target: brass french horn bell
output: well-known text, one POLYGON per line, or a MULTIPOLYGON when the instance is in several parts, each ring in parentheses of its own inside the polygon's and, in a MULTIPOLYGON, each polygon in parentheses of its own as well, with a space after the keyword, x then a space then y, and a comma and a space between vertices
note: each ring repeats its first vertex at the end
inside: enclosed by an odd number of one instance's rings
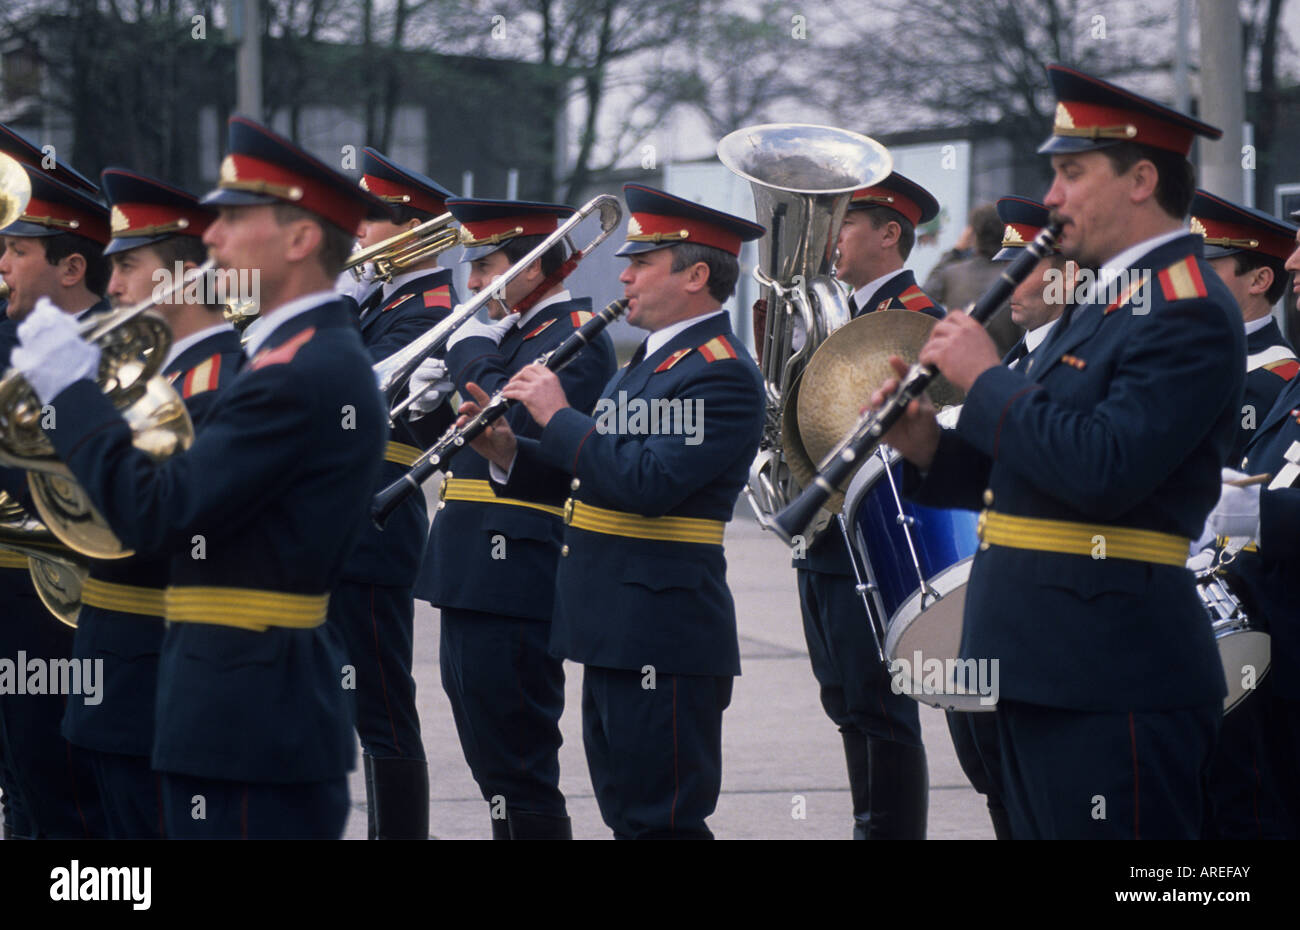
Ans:
POLYGON ((6 154, 0 152, 0 228, 7 227, 18 219, 26 208, 31 196, 31 183, 26 171, 17 160, 6 154))

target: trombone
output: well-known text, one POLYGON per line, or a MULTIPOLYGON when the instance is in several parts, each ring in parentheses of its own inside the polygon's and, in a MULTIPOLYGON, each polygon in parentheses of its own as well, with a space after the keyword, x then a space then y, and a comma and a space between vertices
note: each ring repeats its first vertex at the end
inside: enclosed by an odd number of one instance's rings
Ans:
MULTIPOLYGON (((574 249, 557 276, 567 275, 583 257, 589 254, 617 229, 622 219, 622 209, 617 198, 603 193, 589 201, 542 241, 470 300, 457 306, 448 316, 404 347, 373 366, 380 392, 387 395, 404 385, 416 368, 427 358, 442 350, 451 334, 476 315, 481 308, 499 295, 510 282, 557 244, 565 239, 587 217, 598 212, 601 231, 581 250, 574 249)), ((390 422, 395 421, 423 392, 409 396, 390 411, 390 422)))
POLYGON ((353 251, 344 266, 359 282, 362 278, 361 268, 368 263, 373 265, 373 280, 387 282, 404 269, 448 249, 461 241, 461 230, 452 226, 454 219, 450 212, 446 212, 373 245, 353 251))

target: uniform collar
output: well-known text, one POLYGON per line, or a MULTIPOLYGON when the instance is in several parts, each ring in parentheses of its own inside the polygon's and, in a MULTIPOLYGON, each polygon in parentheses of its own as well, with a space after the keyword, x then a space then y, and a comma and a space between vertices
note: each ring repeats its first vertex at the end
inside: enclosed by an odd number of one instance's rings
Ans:
POLYGON ((1059 315, 1057 318, 1049 322, 1027 331, 1024 336, 1027 352, 1032 352, 1045 341, 1055 327, 1060 318, 1059 315))
POLYGON ((260 318, 260 324, 257 329, 249 338, 245 348, 245 354, 250 358, 254 356, 270 338, 274 331, 292 319, 323 304, 336 300, 338 296, 335 292, 326 290, 310 293, 282 305, 271 313, 260 318))
POLYGON ((1149 238, 1129 247, 1101 265, 1097 272, 1096 282, 1100 293, 1106 293, 1110 285, 1123 271, 1138 265, 1139 261, 1159 248, 1179 238, 1190 235, 1186 229, 1179 228, 1175 230, 1149 238))
POLYGON ((906 272, 907 268, 899 268, 869 282, 864 286, 856 289, 850 295, 860 310, 866 310, 874 302, 871 298, 888 282, 894 278, 906 272), (863 299, 858 298, 861 294, 863 299))
POLYGON ((567 302, 573 299, 569 290, 563 289, 553 295, 541 300, 521 316, 516 316, 516 326, 521 329, 530 323, 544 309, 561 302, 567 302))
POLYGON ((648 358, 678 335, 691 327, 725 313, 724 309, 720 308, 714 312, 703 314, 686 319, 651 333, 646 340, 646 346, 645 357, 648 358))
POLYGON ((1272 323, 1273 319, 1271 315, 1267 315, 1256 320, 1244 323, 1246 335, 1251 335, 1259 331, 1264 329, 1272 323))
POLYGON ((433 276, 449 269, 436 268, 413 271, 394 276, 391 281, 382 284, 383 294, 380 304, 387 303, 397 291, 409 284, 427 276, 433 276))
POLYGON ((213 325, 191 334, 172 344, 163 366, 164 371, 169 370, 175 361, 188 349, 211 336, 224 332, 235 332, 235 328, 230 323, 222 322, 213 325))

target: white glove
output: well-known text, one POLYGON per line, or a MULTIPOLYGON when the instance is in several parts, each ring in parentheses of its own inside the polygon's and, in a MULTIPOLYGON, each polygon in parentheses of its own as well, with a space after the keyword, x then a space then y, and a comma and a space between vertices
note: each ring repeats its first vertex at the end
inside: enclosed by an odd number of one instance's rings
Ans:
POLYGON ((1197 574, 1199 574, 1211 568, 1215 563, 1217 554, 1214 548, 1206 548, 1192 555, 1188 560, 1186 564, 1187 568, 1197 574))
POLYGON ((454 384, 447 376, 447 369, 443 360, 431 357, 425 360, 412 374, 410 380, 410 394, 420 396, 409 406, 413 417, 422 416, 436 409, 440 404, 454 389, 454 384))
POLYGON ((512 313, 501 320, 493 323, 485 323, 475 318, 468 321, 460 326, 449 338, 447 344, 448 350, 464 339, 474 337, 484 337, 490 339, 494 345, 499 345, 504 335, 517 325, 519 317, 512 313))
POLYGON ((1227 468, 1221 472, 1224 482, 1218 502, 1207 519, 1206 528, 1219 536, 1257 538, 1259 532, 1260 514, 1260 484, 1254 484, 1244 487, 1231 486, 1227 481, 1249 477, 1246 473, 1227 468))
POLYGON ((79 333, 80 327, 74 316, 58 309, 48 298, 42 297, 17 329, 20 344, 12 350, 11 365, 22 373, 44 405, 76 381, 94 377, 99 370, 100 348, 83 340, 79 333))

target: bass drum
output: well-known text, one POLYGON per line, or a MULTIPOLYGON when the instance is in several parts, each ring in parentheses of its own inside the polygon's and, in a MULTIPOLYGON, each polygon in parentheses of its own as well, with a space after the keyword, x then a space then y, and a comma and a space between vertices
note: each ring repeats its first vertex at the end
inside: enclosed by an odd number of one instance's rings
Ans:
MULTIPOLYGON (((897 685, 916 700, 948 710, 993 711, 993 704, 982 702, 977 689, 962 686, 952 680, 961 641, 965 590, 973 557, 978 547, 976 514, 970 511, 928 508, 901 499, 901 457, 893 450, 882 446, 858 471, 846 491, 844 514, 850 538, 850 549, 864 581, 867 609, 878 629, 884 629, 884 654, 897 685), (942 668, 942 682, 935 688, 937 671, 942 668)), ((960 408, 948 408, 940 418, 954 422, 960 408)))

